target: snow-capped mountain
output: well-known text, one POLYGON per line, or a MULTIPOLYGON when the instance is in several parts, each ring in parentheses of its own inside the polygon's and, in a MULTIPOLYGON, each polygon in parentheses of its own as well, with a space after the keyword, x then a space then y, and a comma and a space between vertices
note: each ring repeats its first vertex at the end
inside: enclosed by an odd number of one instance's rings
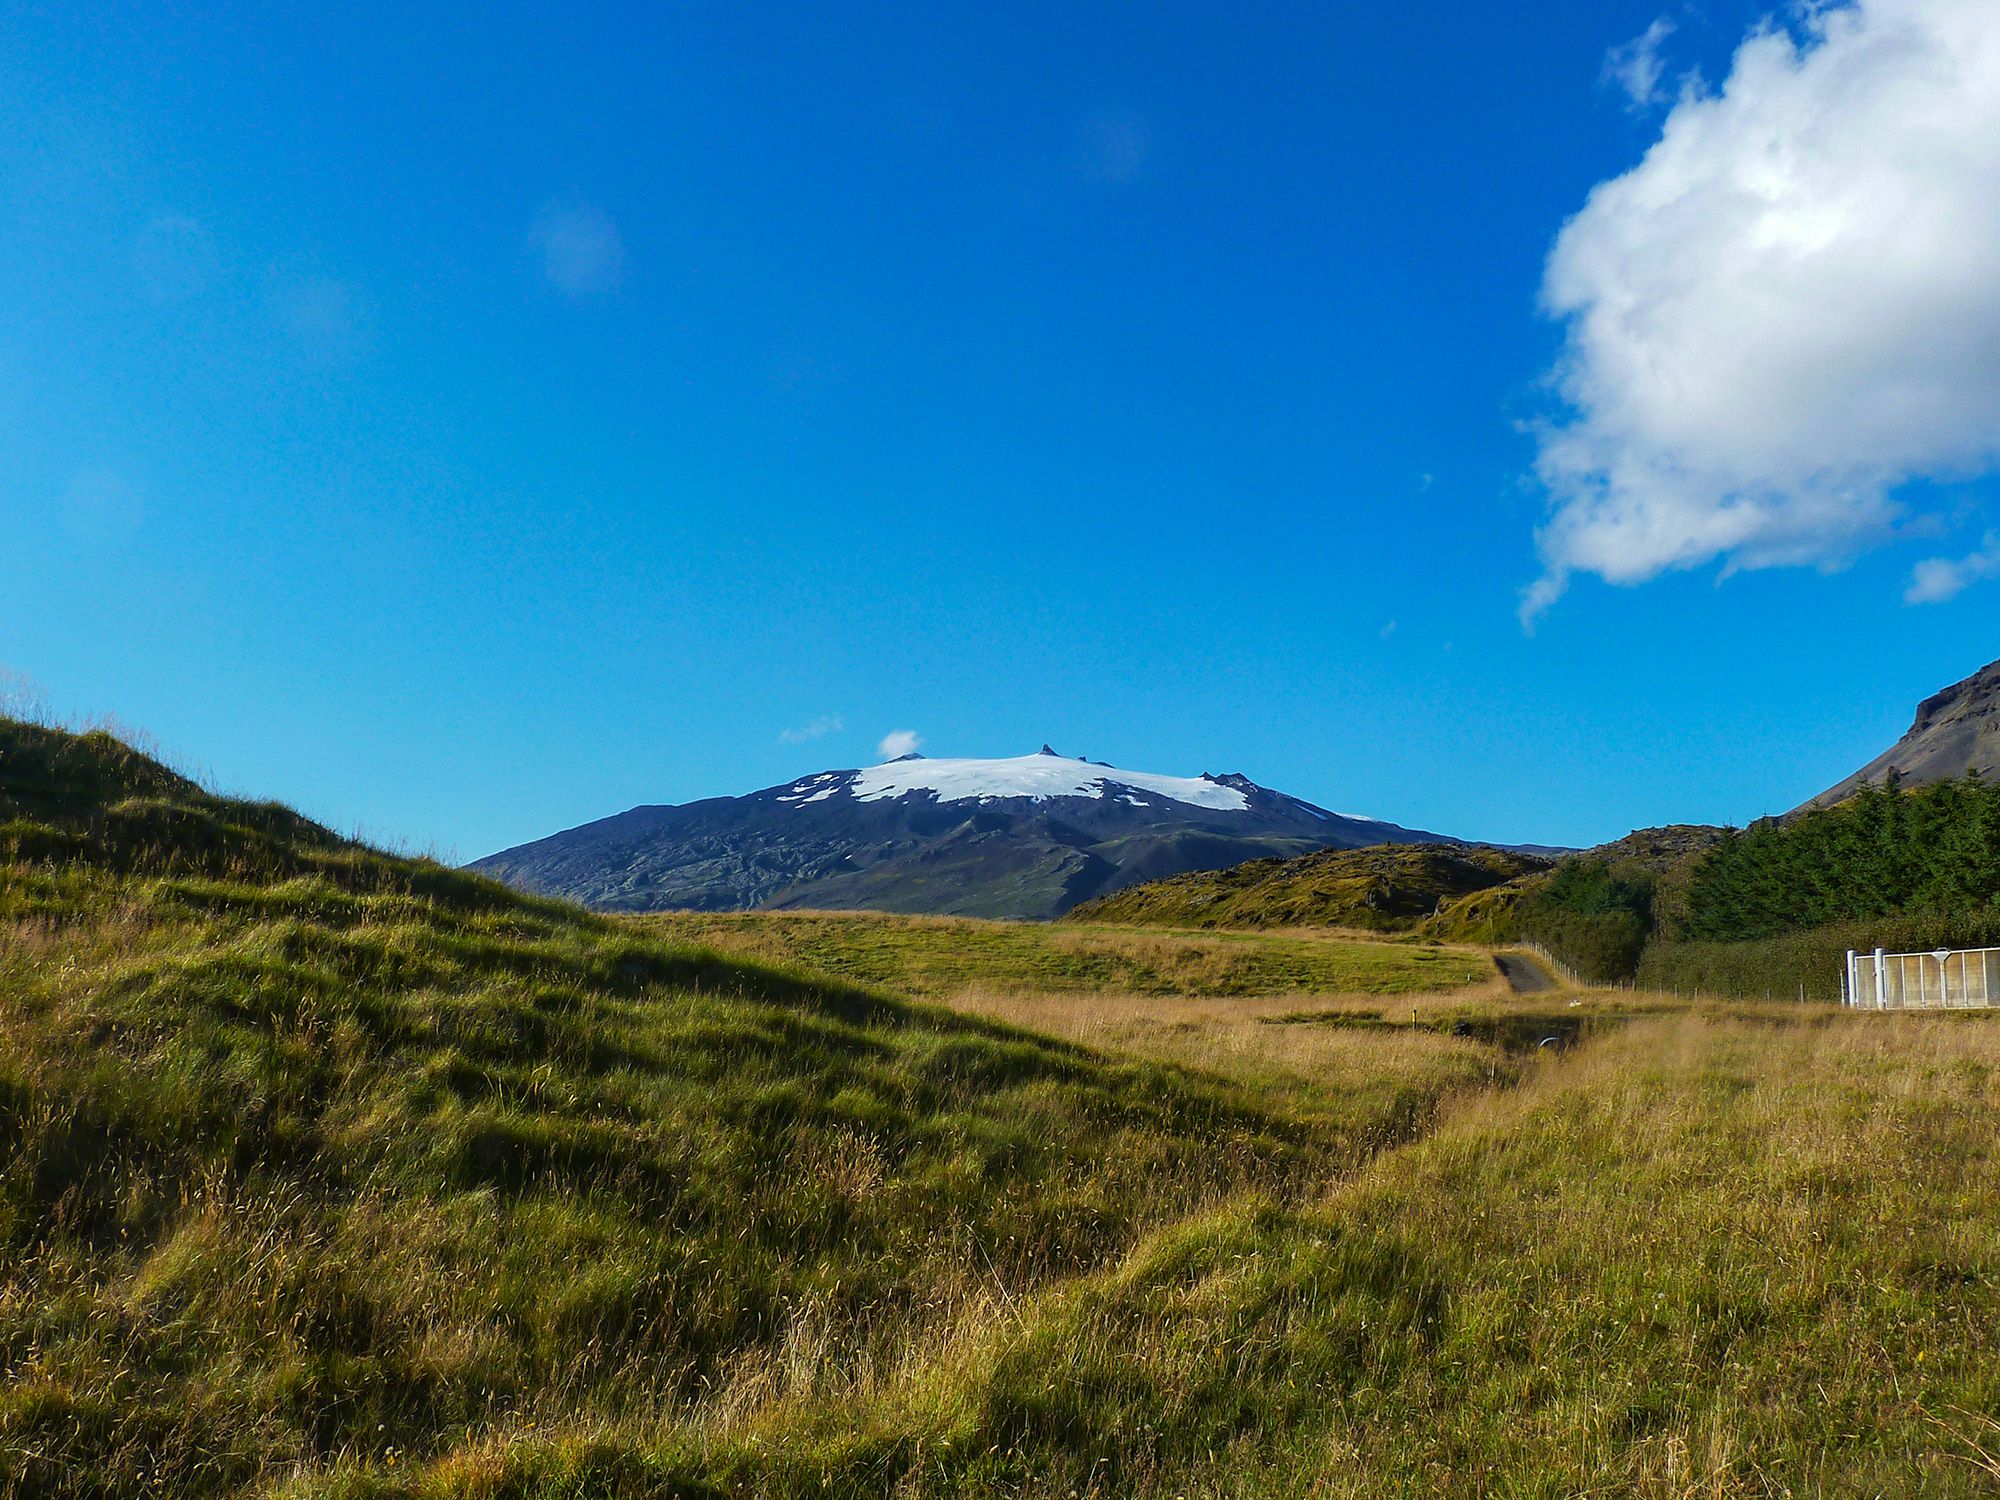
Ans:
POLYGON ((1240 775, 1180 777, 1132 771, 1058 754, 1045 745, 1039 754, 994 760, 903 758, 867 768, 823 772, 747 795, 672 806, 645 806, 489 856, 472 867, 521 887, 609 910, 845 908, 1029 918, 1053 917, 1082 901, 1139 881, 1324 848, 1455 840, 1378 821, 1335 813, 1259 785, 1240 775))

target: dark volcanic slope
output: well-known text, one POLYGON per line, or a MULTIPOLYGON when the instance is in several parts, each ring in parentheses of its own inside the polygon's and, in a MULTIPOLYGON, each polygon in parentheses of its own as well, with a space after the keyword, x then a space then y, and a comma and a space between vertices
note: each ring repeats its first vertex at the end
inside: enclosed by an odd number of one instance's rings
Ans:
POLYGON ((1986 776, 2000 775, 2000 662, 1995 662, 1920 703, 1912 728, 1894 745, 1863 768, 1802 806, 1798 811, 1834 804, 1854 794, 1865 783, 1879 783, 1896 770, 1906 785, 1922 785, 1964 775, 1975 770, 1986 776))
POLYGON ((1391 842, 1453 842, 1436 835, 1332 813, 1236 776, 1176 778, 1126 772, 1048 752, 998 761, 909 760, 863 770, 833 771, 737 798, 638 808, 481 859, 472 867, 528 890, 569 898, 605 910, 828 908, 1023 918, 1052 918, 1082 901, 1136 882, 1270 857, 1391 842))

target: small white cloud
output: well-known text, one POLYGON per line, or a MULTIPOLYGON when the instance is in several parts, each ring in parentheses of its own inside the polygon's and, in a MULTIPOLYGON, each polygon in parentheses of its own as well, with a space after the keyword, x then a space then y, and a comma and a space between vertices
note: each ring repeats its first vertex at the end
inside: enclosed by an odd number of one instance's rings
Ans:
POLYGON ((844 721, 840 715, 824 715, 803 726, 788 727, 779 734, 780 742, 786 744, 799 744, 816 740, 844 729, 844 721))
POLYGON ((1153 134, 1150 123, 1143 115, 1127 110, 1099 111, 1085 120, 1079 131, 1073 156, 1077 170, 1086 176, 1110 183, 1125 184, 1135 181, 1143 172, 1151 150, 1153 134))
POLYGON ((1603 62, 1601 81, 1605 86, 1616 86, 1624 93, 1632 111, 1643 112, 1667 101, 1668 95, 1661 85, 1666 70, 1661 48, 1676 29, 1675 24, 1664 16, 1657 19, 1639 36, 1608 51, 1603 62))
POLYGON ((1929 559, 1916 565, 1904 599, 1907 604, 1931 604, 1949 601, 1975 582, 2000 576, 2000 533, 1988 533, 1981 549, 1961 559, 1929 559))
POLYGON ((615 289, 622 280, 626 249, 615 221, 601 209, 583 202, 548 204, 529 229, 529 243, 547 280, 566 296, 579 299, 602 295, 615 289))
POLYGON ((1719 559, 1727 571, 1786 565, 1837 566, 1896 532, 1910 481, 1976 478, 2000 461, 2000 6, 1990 0, 1860 0, 1798 8, 1797 33, 1765 25, 1743 42, 1718 93, 1683 92, 1639 166, 1596 187, 1557 239, 1545 270, 1544 307, 1566 324, 1566 345, 1553 380, 1565 410, 1538 430, 1537 469, 1552 510, 1538 540, 1546 571, 1523 597, 1525 619, 1550 606, 1576 573, 1627 585, 1719 559))
POLYGON ((895 730, 883 737, 878 746, 877 755, 884 761, 890 761, 917 752, 923 743, 921 736, 913 730, 895 730))
POLYGON ((1378 633, 1380 639, 1386 640, 1393 636, 1398 628, 1398 621, 1392 619, 1382 626, 1378 633))

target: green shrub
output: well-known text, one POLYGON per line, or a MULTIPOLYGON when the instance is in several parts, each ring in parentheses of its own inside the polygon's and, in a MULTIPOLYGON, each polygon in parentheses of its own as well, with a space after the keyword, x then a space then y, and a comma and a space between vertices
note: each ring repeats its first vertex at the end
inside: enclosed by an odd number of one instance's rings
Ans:
POLYGON ((1656 940, 1647 946, 1638 967, 1637 982, 1641 988, 1748 998, 1800 998, 1834 1003, 1840 999, 1847 951, 1869 953, 1879 946, 1893 952, 1928 952, 1942 948, 2000 946, 2000 912, 1962 916, 1924 914, 1839 923, 1767 938, 1730 942, 1656 940))
POLYGON ((1667 935, 1714 942, 1758 939, 1840 923, 1922 913, 1965 918, 2000 912, 2000 787, 1974 776, 1902 793, 1895 784, 1867 788, 1845 803, 1787 822, 1769 820, 1730 834, 1695 866, 1688 886, 1684 929, 1667 935))
POLYGON ((1621 982, 1632 978, 1651 929, 1652 884, 1649 876, 1599 860, 1573 859, 1562 863, 1547 882, 1520 900, 1517 925, 1524 938, 1541 945, 1584 980, 1601 983, 1621 982))

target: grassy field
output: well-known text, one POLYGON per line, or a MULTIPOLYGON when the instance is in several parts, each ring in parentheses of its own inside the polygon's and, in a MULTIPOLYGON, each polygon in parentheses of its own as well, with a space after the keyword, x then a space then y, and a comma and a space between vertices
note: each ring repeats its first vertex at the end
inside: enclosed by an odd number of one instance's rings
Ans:
POLYGON ((0 723, 0 1494, 71 1497, 767 1497, 1980 1496, 2000 1491, 2000 1029, 1987 1016, 1858 1016, 1798 1005, 1695 1006, 1632 992, 1506 995, 1481 954, 1325 939, 819 918, 611 921, 352 846, 275 808, 217 800, 114 745, 0 723))
POLYGON ((1381 1156, 1307 1206, 1250 1201, 1158 1231, 1116 1268, 1033 1302, 1016 1326, 967 1331, 968 1354, 915 1371, 879 1407, 749 1468, 774 1491, 796 1484, 800 1466, 827 1464, 858 1495, 860 1466, 894 1456, 907 1493, 1263 1495, 1992 1495, 2000 1398, 2000 1213, 1992 1120, 2000 1095, 2000 1039, 1984 1021, 1794 1024, 1678 1016, 1639 1022, 1533 1073, 1518 1087, 1465 1100, 1425 1139, 1381 1156), (873 1433, 862 1460, 846 1445, 856 1425, 873 1433))
POLYGON ((1477 950, 1373 941, 1345 933, 1184 931, 1087 923, 1037 924, 847 913, 671 914, 627 918, 642 930, 676 941, 700 943, 762 961, 803 964, 828 975, 923 997, 946 998, 963 989, 1223 996, 1265 996, 1291 994, 1418 995, 1489 980, 1494 972, 1489 958, 1477 950))

